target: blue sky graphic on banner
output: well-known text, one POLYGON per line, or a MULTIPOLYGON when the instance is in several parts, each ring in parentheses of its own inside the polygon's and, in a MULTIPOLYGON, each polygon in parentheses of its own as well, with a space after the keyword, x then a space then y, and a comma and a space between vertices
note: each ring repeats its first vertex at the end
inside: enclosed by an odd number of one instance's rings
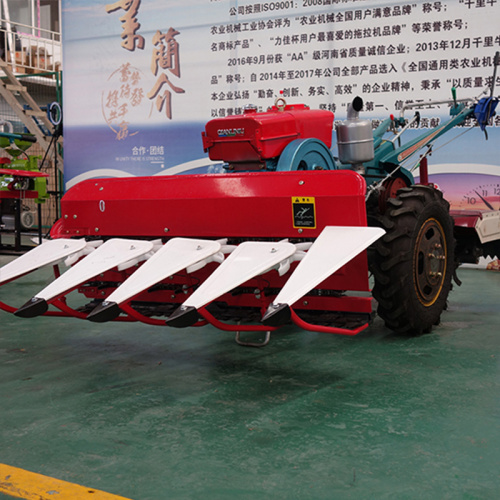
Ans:
MULTIPOLYGON (((398 115, 405 101, 450 99, 452 86, 456 86, 458 98, 477 97, 492 80, 494 51, 500 50, 498 26, 500 3, 472 0, 425 2, 322 0, 239 1, 233 0, 100 0, 63 0, 64 98, 65 122, 65 180, 67 188, 86 178, 193 173, 219 170, 203 151, 201 134, 208 119, 240 113, 250 103, 265 111, 280 96, 290 103, 304 103, 313 108, 333 110, 336 120, 345 119, 348 105, 356 95, 363 97, 365 106, 362 117, 380 121, 391 114, 398 115)), ((469 123, 441 137, 430 159, 430 172, 439 175, 439 184, 454 206, 465 208, 466 195, 456 177, 473 172, 477 186, 495 184, 498 188, 500 123, 498 115, 488 129, 489 141, 477 127, 469 131, 469 123)), ((421 110, 421 128, 435 127, 449 116, 447 105, 421 110)), ((408 130, 408 140, 423 130, 408 130)))

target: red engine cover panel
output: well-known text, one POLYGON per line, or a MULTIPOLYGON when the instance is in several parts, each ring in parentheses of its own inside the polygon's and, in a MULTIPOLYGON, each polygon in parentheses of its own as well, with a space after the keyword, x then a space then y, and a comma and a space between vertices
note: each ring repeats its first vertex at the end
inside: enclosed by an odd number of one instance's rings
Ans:
POLYGON ((330 149, 332 140, 332 132, 334 115, 330 111, 322 110, 312 110, 302 104, 287 106, 281 111, 274 107, 268 112, 258 113, 254 110, 247 110, 244 114, 211 120, 206 124, 205 131, 202 135, 204 148, 211 160, 222 160, 228 162, 257 162, 276 157, 280 155, 288 143, 295 139, 317 138, 324 142, 330 149))

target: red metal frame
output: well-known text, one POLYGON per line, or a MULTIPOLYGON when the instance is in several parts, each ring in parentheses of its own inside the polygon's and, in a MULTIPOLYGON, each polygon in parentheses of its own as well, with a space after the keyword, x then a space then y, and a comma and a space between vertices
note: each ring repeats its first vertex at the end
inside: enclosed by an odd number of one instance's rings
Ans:
POLYGON ((449 214, 453 217, 455 227, 459 227, 475 229, 477 222, 482 219, 482 212, 478 210, 451 210, 449 214))
POLYGON ((17 189, 13 186, 21 180, 25 178, 30 178, 49 177, 49 174, 35 171, 18 170, 16 169, 0 168, 0 176, 11 176, 15 179, 9 183, 8 190, 0 190, 0 199, 17 199, 21 198, 28 199, 34 199, 39 197, 38 191, 17 189))
POLYGON ((26 190, 0 190, 0 199, 34 199, 39 197, 38 191, 26 190))
POLYGON ((0 168, 0 175, 4 175, 16 177, 21 178, 30 178, 49 177, 49 174, 37 171, 20 170, 16 169, 4 168, 0 168))
POLYGON ((429 183, 428 170, 428 161, 426 156, 425 156, 421 158, 419 168, 420 180, 420 184, 424 185, 428 185, 429 183))

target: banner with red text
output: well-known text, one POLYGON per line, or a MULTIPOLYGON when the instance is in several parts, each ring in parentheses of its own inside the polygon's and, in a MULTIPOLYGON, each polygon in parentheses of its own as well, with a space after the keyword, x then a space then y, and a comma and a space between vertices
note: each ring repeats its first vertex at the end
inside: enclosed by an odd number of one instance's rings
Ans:
MULTIPOLYGON (((240 113, 250 103, 265 111, 280 96, 290 103, 304 103, 313 108, 333 110, 336 120, 345 119, 347 106, 357 94, 365 100, 363 115, 375 124, 392 114, 397 115, 405 102, 449 99, 454 86, 459 98, 479 96, 492 82, 494 53, 500 49, 500 2, 475 0, 422 1, 405 2, 386 0, 283 0, 279 1, 233 0, 63 0, 65 179, 67 189, 84 178, 159 175, 220 171, 221 166, 212 163, 202 149, 201 133, 208 119, 240 113)), ((446 134, 438 142, 429 163, 432 176, 455 208, 486 208, 483 200, 500 209, 500 121, 497 115, 488 129, 489 139, 471 122, 446 134)), ((419 129, 434 128, 447 119, 449 107, 442 105, 421 110, 419 129)), ((408 130, 408 140, 423 130, 408 130)))

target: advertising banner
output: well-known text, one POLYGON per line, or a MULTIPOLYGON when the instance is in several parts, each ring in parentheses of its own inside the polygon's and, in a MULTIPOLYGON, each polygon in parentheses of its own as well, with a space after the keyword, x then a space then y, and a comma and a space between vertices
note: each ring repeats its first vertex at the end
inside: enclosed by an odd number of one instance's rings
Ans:
MULTIPOLYGON (((66 189, 87 178, 176 174, 221 171, 221 166, 210 161, 202 146, 201 135, 207 120, 241 113, 250 104, 264 111, 280 97, 291 103, 304 103, 312 108, 333 110, 336 121, 345 120, 348 104, 357 96, 364 98, 363 118, 372 120, 374 126, 392 114, 398 117, 405 103, 449 100, 454 86, 458 99, 478 97, 493 84, 493 57, 500 48, 500 2, 480 0, 415 1, 367 0, 115 0, 63 0, 65 177, 66 189)), ((436 143, 429 159, 431 178, 444 192, 454 208, 500 209, 500 116, 495 116, 487 130, 488 137, 471 121, 443 135, 436 143)), ((422 120, 406 133, 408 140, 443 123, 449 116, 449 105, 432 105, 419 110, 422 120)), ((495 81, 499 94, 500 73, 495 81)), ((411 119, 413 110, 404 116, 411 119)))

